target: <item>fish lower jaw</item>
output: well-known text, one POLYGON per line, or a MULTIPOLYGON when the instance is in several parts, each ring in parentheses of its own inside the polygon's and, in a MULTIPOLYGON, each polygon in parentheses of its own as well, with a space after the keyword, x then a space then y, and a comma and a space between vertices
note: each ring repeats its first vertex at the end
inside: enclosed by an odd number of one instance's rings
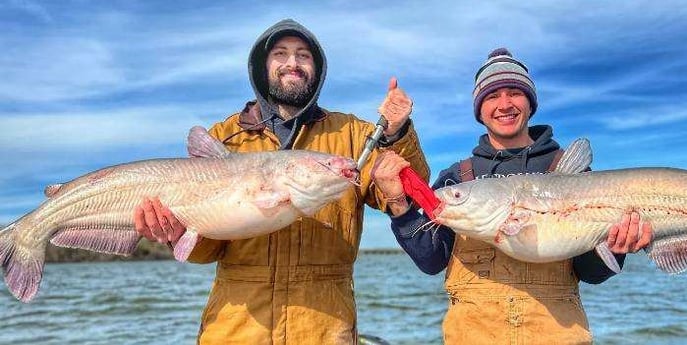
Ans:
POLYGON ((438 217, 435 220, 437 223, 450 228, 456 233, 462 235, 472 238, 477 239, 488 242, 492 242, 497 232, 492 230, 487 230, 481 231, 477 228, 472 225, 468 224, 458 224, 455 222, 443 220, 438 217))

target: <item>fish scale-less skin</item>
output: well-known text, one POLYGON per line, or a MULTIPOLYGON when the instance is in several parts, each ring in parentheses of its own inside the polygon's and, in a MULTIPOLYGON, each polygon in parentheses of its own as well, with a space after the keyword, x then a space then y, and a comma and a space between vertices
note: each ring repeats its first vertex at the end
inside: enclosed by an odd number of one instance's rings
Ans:
POLYGON ((145 197, 158 197, 189 230, 179 242, 185 244, 174 249, 192 250, 194 241, 183 241, 188 235, 193 238, 198 235, 209 238, 223 240, 243 239, 263 235, 282 228, 301 216, 310 216, 326 204, 341 196, 357 177, 354 160, 339 156, 309 151, 290 150, 236 154, 225 153, 219 158, 159 159, 123 164, 92 172, 63 185, 51 185, 45 192, 50 196, 36 209, 0 231, 0 262, 5 272, 5 280, 12 293, 22 301, 29 301, 36 293, 41 279, 45 247, 50 239, 57 246, 80 248, 115 254, 129 254, 133 252, 140 237, 133 226, 133 211, 145 197))
MULTIPOLYGON (((73 182, 79 185, 53 197, 61 199, 40 210, 39 214, 45 213, 45 221, 62 220, 58 223, 71 227, 87 224, 82 217, 93 214, 92 221, 102 222, 101 214, 108 214, 110 219, 107 223, 125 230, 133 230, 132 211, 142 200, 144 196, 159 196, 161 201, 184 220, 193 224, 195 230, 202 234, 207 229, 220 223, 219 218, 225 219, 232 210, 226 208, 246 198, 245 192, 253 186, 245 184, 244 177, 253 164, 220 159, 148 160, 124 169, 114 169, 96 180, 91 180, 93 173, 73 182), (193 174, 194 170, 202 173, 193 174)), ((266 171, 270 171, 270 163, 258 161, 254 163, 266 171)), ((264 177, 261 182, 268 183, 273 174, 269 172, 264 177)), ((249 175, 248 181, 253 180, 249 175)))
POLYGON ((506 178, 481 180, 478 186, 470 187, 470 201, 458 206, 461 212, 452 214, 450 197, 454 192, 461 184, 438 190, 437 194, 447 205, 440 217, 443 223, 466 235, 478 238, 494 244, 517 259, 534 262, 547 262, 568 258, 587 252, 606 239, 609 228, 620 220, 624 212, 637 211, 642 220, 652 224, 655 240, 687 232, 687 172, 679 169, 663 168, 637 168, 573 174, 523 175, 506 178), (527 218, 520 231, 516 235, 510 236, 496 230, 513 215, 527 218), (500 211, 490 205, 498 202, 511 204, 500 211), (462 217, 467 219, 483 217, 483 219, 472 219, 469 224, 455 220, 462 217), (492 222, 485 222, 487 216, 494 218, 492 222), (474 232, 477 227, 481 232, 474 232))

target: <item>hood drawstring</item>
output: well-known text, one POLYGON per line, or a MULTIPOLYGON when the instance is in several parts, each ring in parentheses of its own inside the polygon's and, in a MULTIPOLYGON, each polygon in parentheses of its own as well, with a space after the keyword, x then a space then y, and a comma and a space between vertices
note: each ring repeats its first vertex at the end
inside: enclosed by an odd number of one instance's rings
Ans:
POLYGON ((490 164, 488 172, 489 172, 489 175, 494 175, 495 173, 495 171, 498 165, 501 161, 496 159, 501 155, 502 155, 502 151, 500 150, 496 152, 496 153, 493 157, 490 164))
POLYGON ((520 173, 527 173, 527 165, 531 148, 530 145, 517 154, 506 157, 504 154, 503 150, 498 150, 492 158, 487 172, 491 175, 495 175, 497 167, 504 161, 513 159, 520 158, 521 164, 520 173))
POLYGON ((529 153, 531 149, 531 146, 527 146, 523 151, 522 156, 522 166, 521 171, 522 173, 526 173, 527 171, 527 161, 529 157, 529 153))

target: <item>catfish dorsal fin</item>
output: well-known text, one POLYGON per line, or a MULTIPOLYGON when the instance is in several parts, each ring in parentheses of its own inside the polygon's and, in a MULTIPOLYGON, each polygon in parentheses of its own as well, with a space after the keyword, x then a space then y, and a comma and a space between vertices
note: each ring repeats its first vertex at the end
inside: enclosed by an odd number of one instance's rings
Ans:
POLYGON ((60 189, 63 185, 64 184, 51 184, 46 187, 44 191, 44 195, 49 198, 50 198, 57 194, 60 189))
POLYGON ((591 165, 593 158, 591 147, 589 140, 585 138, 579 138, 570 144, 570 146, 565 151, 554 171, 554 172, 564 174, 573 174, 583 172, 591 165))
POLYGON ((195 126, 190 129, 188 137, 187 148, 189 155, 193 157, 220 158, 225 158, 232 154, 228 151, 227 151, 223 144, 209 135, 205 128, 199 126, 195 126))

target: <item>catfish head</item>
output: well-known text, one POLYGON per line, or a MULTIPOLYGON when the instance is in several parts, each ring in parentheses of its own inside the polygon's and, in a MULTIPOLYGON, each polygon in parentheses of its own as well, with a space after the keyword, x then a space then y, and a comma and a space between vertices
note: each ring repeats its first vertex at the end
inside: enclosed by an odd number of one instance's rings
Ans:
POLYGON ((436 196, 441 200, 442 204, 440 211, 436 216, 435 222, 453 229, 456 233, 483 240, 493 240, 499 228, 508 217, 514 201, 514 195, 513 188, 507 184, 507 178, 494 179, 483 179, 466 182, 441 188, 435 191, 436 196))
POLYGON ((356 168, 356 163, 351 159, 340 156, 310 151, 291 151, 292 156, 286 161, 279 177, 280 183, 287 188, 292 205, 307 215, 312 215, 326 204, 341 197, 348 188, 357 183, 359 173, 356 168))

